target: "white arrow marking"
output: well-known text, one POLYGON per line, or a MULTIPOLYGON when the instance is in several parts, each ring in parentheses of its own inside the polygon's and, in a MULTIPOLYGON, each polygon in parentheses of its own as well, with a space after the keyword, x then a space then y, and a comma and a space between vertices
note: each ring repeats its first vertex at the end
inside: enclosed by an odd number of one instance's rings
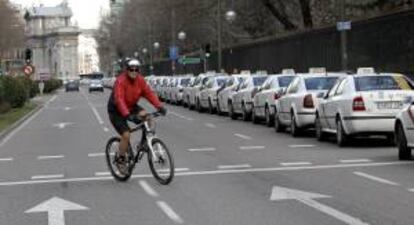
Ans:
POLYGON ((63 129, 67 126, 69 125, 73 125, 73 123, 67 122, 61 122, 63 123, 58 123, 53 125, 54 127, 58 127, 59 129, 63 129))
POLYGON ((318 198, 330 198, 330 196, 320 194, 301 191, 300 190, 290 189, 282 187, 274 186, 272 192, 270 199, 272 201, 296 200, 306 205, 315 209, 331 216, 347 224, 352 225, 369 225, 357 218, 351 216, 330 207, 322 204, 314 200, 318 198))
POLYGON ((75 210, 88 210, 88 208, 78 204, 63 199, 56 197, 54 197, 26 211, 25 213, 34 213, 47 212, 48 214, 48 224, 51 225, 65 225, 64 211, 75 210))

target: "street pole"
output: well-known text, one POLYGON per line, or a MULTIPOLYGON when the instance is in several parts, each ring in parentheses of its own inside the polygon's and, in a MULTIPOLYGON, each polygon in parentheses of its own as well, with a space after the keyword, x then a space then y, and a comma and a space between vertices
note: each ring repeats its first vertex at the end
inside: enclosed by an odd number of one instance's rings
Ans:
POLYGON ((149 21, 149 46, 150 62, 150 75, 154 74, 153 73, 153 53, 154 53, 152 44, 153 38, 153 27, 151 21, 149 21))
POLYGON ((217 16, 218 24, 217 22, 218 38, 218 72, 220 72, 222 68, 222 16, 221 14, 222 10, 221 5, 221 0, 218 0, 218 9, 217 16))
MULTIPOLYGON (((172 10, 171 13, 172 21, 171 19, 172 31, 172 46, 170 47, 175 47, 176 43, 176 36, 175 38, 176 32, 176 26, 175 22, 176 18, 176 14, 174 4, 174 0, 171 0, 172 5, 171 6, 172 10)), ((173 58, 171 62, 172 75, 176 74, 175 73, 176 68, 175 61, 173 58)))
MULTIPOLYGON (((344 29, 340 31, 342 33, 340 34, 341 40, 341 52, 342 70, 345 71, 346 71, 348 67, 348 61, 347 42, 347 31, 348 30, 344 29)), ((340 18, 341 22, 345 22, 346 17, 345 12, 346 14, 346 9, 345 0, 340 0, 340 18)))

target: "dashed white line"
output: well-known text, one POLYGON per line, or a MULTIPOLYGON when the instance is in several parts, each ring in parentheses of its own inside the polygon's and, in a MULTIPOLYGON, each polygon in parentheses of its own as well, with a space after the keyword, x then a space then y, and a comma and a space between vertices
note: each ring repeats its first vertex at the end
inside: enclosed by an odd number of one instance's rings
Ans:
POLYGON ((55 174, 51 175, 40 175, 32 176, 31 179, 33 180, 48 179, 55 179, 64 178, 64 175, 62 174, 55 174))
POLYGON ((308 162, 283 162, 281 163, 280 164, 280 165, 285 166, 301 166, 308 165, 312 165, 312 163, 308 162))
POLYGON ((252 138, 249 136, 237 133, 234 134, 234 135, 240 138, 247 140, 251 140, 252 138))
POLYGON ((242 150, 257 150, 264 149, 267 147, 263 146, 240 146, 239 149, 242 150))
POLYGON ((99 123, 100 124, 104 124, 104 123, 96 108, 94 107, 86 95, 82 92, 82 94, 88 103, 88 104, 92 110, 99 123))
POLYGON ((307 144, 299 144, 301 145, 297 144, 299 145, 289 145, 290 148, 311 148, 315 147, 315 145, 307 144))
POLYGON ((139 183, 140 185, 147 194, 153 197, 158 197, 159 195, 146 181, 142 180, 140 180, 139 183))
POLYGON ((109 176, 112 174, 109 172, 97 172, 96 171, 95 176, 109 176))
POLYGON ((106 132, 109 132, 109 129, 106 127, 105 127, 102 129, 106 132))
POLYGON ((359 176, 362 177, 375 181, 385 184, 391 185, 394 186, 399 186, 399 184, 392 181, 388 180, 378 177, 361 172, 354 172, 354 174, 359 176))
POLYGON ((251 168, 252 166, 248 164, 240 164, 238 165, 220 165, 219 164, 218 169, 230 169, 245 168, 251 168))
POLYGON ((90 153, 89 152, 88 157, 100 157, 105 156, 105 153, 90 153))
POLYGON ((414 188, 410 189, 407 190, 410 192, 414 192, 414 188))
POLYGON ((340 163, 361 163, 372 162, 372 160, 368 159, 347 159, 345 160, 339 160, 340 163))
POLYGON ((8 161, 12 161, 15 159, 11 158, 0 158, 0 162, 8 161))
POLYGON ((176 223, 181 224, 184 222, 179 215, 175 212, 173 210, 166 202, 161 201, 157 201, 157 204, 160 208, 170 219, 176 223))
POLYGON ((210 151, 214 151, 217 149, 215 148, 207 147, 209 148, 196 148, 188 149, 188 151, 193 152, 197 152, 210 151))
POLYGON ((63 155, 47 155, 43 156, 38 156, 37 159, 40 160, 56 159, 60 159, 66 157, 63 155))
POLYGON ((211 128, 217 128, 217 126, 211 123, 205 123, 205 126, 211 128))
POLYGON ((175 112, 169 112, 169 114, 173 115, 182 119, 184 119, 190 121, 194 121, 194 119, 189 117, 184 116, 175 112))

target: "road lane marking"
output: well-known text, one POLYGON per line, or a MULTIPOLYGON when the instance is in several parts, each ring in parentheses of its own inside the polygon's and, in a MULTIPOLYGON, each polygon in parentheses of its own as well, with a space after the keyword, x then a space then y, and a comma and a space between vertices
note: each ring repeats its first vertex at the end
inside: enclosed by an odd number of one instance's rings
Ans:
POLYGON ((12 158, 0 158, 0 162, 11 161, 15 160, 12 158))
POLYGON ((218 169, 230 169, 245 168, 251 168, 251 165, 247 164, 240 164, 238 165, 220 165, 219 164, 218 169))
POLYGON ((97 172, 96 171, 95 176, 109 176, 112 174, 109 172, 97 172))
POLYGON ((38 156, 37 159, 40 160, 56 159, 59 159, 64 158, 64 155, 47 155, 43 156, 38 156))
POLYGON ((409 192, 414 192, 414 188, 412 189, 408 189, 409 192))
POLYGON ((64 178, 64 175, 62 174, 55 174, 51 175, 40 175, 32 176, 31 178, 32 180, 47 179, 53 179, 64 178))
MULTIPOLYGON (((187 168, 175 168, 176 169, 173 171, 177 172, 181 172, 188 171, 191 169, 187 168)), ((160 169, 156 171, 163 173, 164 172, 168 172, 171 170, 167 169, 160 169)))
MULTIPOLYGON (((227 170, 216 170, 194 171, 183 172, 174 174, 177 176, 189 176, 208 175, 231 174, 253 173, 264 172, 292 171, 310 171, 315 170, 338 169, 372 167, 406 165, 414 165, 414 163, 412 162, 393 161, 393 162, 372 163, 350 164, 342 164, 324 165, 310 166, 288 167, 278 167, 256 168, 241 169, 227 170)), ((91 177, 71 178, 61 179, 39 180, 8 181, 0 182, 0 186, 16 186, 21 185, 44 184, 51 183, 74 182, 79 182, 102 181, 110 181, 114 179, 111 175, 106 177, 91 177)), ((153 174, 137 174, 130 177, 134 179, 143 178, 153 178, 153 174)))
POLYGON ((105 153, 90 153, 89 152, 88 157, 101 157, 105 156, 105 153))
POLYGON ((102 129, 106 132, 109 132, 109 129, 106 127, 105 127, 102 129))
POLYGON ((211 151, 216 151, 216 148, 212 148, 209 147, 205 148, 196 148, 188 149, 188 151, 192 152, 196 152, 211 151))
POLYGON ((300 145, 289 145, 290 148, 311 148, 315 147, 315 145, 307 144, 302 144, 300 145))
POLYGON ((237 137, 247 140, 251 140, 252 138, 249 136, 237 133, 233 134, 237 137))
POLYGON ((308 162, 283 162, 281 163, 280 164, 280 165, 285 166, 297 166, 308 165, 312 165, 312 163, 308 162))
POLYGON ((83 97, 85 98, 88 104, 92 110, 99 123, 100 124, 104 124, 104 123, 96 108, 93 105, 85 94, 85 93, 82 92, 83 97))
POLYGON ((257 150, 264 149, 267 147, 263 146, 240 146, 239 149, 242 150, 257 150))
POLYGON ((190 121, 194 121, 194 119, 189 117, 184 116, 175 112, 171 111, 171 112, 168 113, 175 116, 176 116, 176 117, 190 121))
POLYGON ((346 160, 339 160, 340 163, 363 163, 372 162, 372 160, 368 159, 348 159, 346 160))
POLYGON ((398 186, 401 185, 392 181, 388 180, 378 177, 361 172, 354 172, 353 174, 375 181, 385 184, 391 185, 394 186, 398 186))
POLYGON ((0 141, 0 147, 1 147, 9 141, 12 137, 26 126, 38 116, 43 110, 46 107, 53 101, 58 97, 55 94, 53 97, 46 102, 43 108, 42 108, 32 115, 25 121, 16 128, 10 132, 7 136, 0 141))
POLYGON ((159 197, 159 194, 144 180, 140 180, 139 183, 142 188, 149 196, 154 197, 159 197))
POLYGON ((157 201, 157 204, 161 209, 170 219, 176 223, 181 224, 183 223, 183 221, 179 215, 165 202, 161 201, 157 201))
POLYGON ((205 123, 205 126, 211 128, 217 128, 217 126, 211 123, 205 123))

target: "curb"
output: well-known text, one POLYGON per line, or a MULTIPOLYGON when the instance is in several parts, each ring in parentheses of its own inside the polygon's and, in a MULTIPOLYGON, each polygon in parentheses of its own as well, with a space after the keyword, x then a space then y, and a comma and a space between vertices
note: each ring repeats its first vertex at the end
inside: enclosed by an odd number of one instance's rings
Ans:
POLYGON ((27 114, 21 118, 17 121, 15 122, 4 130, 5 131, 0 132, 0 140, 2 140, 15 129, 23 123, 33 115, 41 109, 42 109, 44 105, 42 104, 39 105, 27 114))

